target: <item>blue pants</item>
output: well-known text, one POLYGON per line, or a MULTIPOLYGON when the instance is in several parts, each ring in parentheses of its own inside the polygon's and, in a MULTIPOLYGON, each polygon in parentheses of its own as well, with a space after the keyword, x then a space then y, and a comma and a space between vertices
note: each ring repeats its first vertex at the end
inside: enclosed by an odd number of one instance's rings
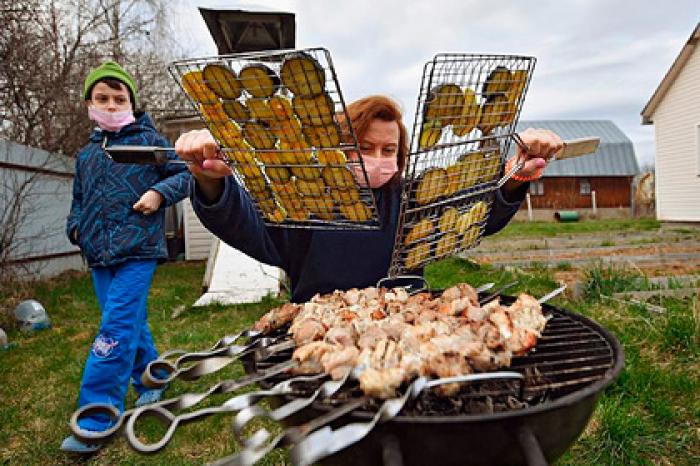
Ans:
MULTIPOLYGON (((86 362, 80 388, 79 407, 92 403, 106 403, 115 406, 120 412, 124 412, 124 402, 130 378, 136 391, 140 394, 148 389, 141 384, 141 375, 149 362, 157 358, 158 354, 148 326, 146 305, 149 290, 157 262, 153 260, 133 260, 113 266, 92 268, 93 284, 101 310, 101 322, 99 331, 94 341, 86 362)), ((108 428, 110 424, 109 417, 95 416, 80 420, 80 427, 88 430, 99 431, 108 428)))

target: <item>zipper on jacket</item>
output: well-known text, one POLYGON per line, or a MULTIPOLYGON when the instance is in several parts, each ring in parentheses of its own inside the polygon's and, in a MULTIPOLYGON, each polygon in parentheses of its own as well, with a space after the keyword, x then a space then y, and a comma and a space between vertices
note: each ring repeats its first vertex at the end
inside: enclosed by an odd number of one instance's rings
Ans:
POLYGON ((103 226, 102 230, 103 242, 102 254, 103 260, 103 264, 108 264, 109 249, 108 251, 109 244, 108 231, 105 213, 105 206, 104 191, 106 182, 105 175, 106 169, 105 165, 104 148, 107 146, 108 138, 106 131, 101 148, 102 152, 100 159, 101 175, 101 189, 100 187, 101 204, 100 215, 102 219, 103 226))

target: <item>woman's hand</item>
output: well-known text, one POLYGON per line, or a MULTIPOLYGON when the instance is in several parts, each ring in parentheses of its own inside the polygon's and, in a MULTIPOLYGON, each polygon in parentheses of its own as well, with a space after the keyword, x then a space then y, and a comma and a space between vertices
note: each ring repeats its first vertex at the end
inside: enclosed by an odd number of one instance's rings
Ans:
POLYGON ((188 166, 202 192, 208 201, 212 202, 219 198, 223 187, 222 178, 231 175, 232 171, 229 166, 220 159, 219 146, 208 130, 195 130, 182 134, 175 143, 175 151, 182 160, 193 162, 188 166))
MULTIPOLYGON (((519 146, 518 149, 516 160, 525 160, 523 167, 515 175, 521 178, 529 178, 534 176, 543 169, 551 158, 562 149, 564 145, 562 139, 556 134, 550 130, 529 128, 519 134, 522 141, 528 147, 528 151, 524 152, 519 146)), ((523 182, 511 179, 504 186, 505 191, 510 191, 522 185, 523 182)))
POLYGON ((150 215, 158 210, 163 201, 163 196, 158 192, 154 190, 149 190, 143 194, 139 200, 133 205, 133 209, 142 213, 145 215, 150 215))

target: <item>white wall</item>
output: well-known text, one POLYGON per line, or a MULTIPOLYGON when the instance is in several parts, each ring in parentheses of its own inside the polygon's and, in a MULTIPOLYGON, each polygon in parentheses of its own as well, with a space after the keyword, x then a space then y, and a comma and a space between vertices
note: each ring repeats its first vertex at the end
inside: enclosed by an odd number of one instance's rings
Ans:
POLYGON ((214 236, 203 226, 194 212, 190 199, 183 200, 184 229, 185 231, 185 252, 186 260, 201 260, 206 259, 209 255, 214 236))
POLYGON ((700 46, 696 46, 692 54, 658 106, 652 117, 655 128, 656 156, 656 193, 657 219, 664 221, 687 221, 700 222, 700 171, 699 162, 700 153, 698 129, 700 122, 700 46))

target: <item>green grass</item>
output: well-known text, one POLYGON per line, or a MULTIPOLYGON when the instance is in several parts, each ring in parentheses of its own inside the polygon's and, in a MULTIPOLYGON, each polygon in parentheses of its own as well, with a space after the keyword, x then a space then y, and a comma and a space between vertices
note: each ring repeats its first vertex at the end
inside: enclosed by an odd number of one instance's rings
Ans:
MULTIPOLYGON (((622 306, 598 299, 597 293, 628 287, 636 275, 628 270, 601 268, 588 276, 590 294, 583 301, 569 301, 564 297, 555 298, 556 304, 590 316, 610 330, 620 339, 626 353, 626 367, 618 380, 602 396, 585 433, 557 463, 562 465, 695 464, 700 463, 700 396, 700 308, 694 299, 675 300, 664 299, 665 314, 651 314, 639 306, 622 306)), ((88 274, 73 274, 9 294, 5 288, 0 303, 31 296, 39 299, 50 312, 54 328, 28 336, 11 329, 9 336, 18 346, 10 351, 0 352, 0 465, 69 465, 77 462, 57 450, 60 442, 69 432, 66 423, 75 406, 84 359, 98 325, 99 313, 88 274)), ((156 342, 161 350, 178 347, 189 350, 205 349, 223 335, 245 328, 277 301, 268 298, 259 304, 193 309, 188 307, 199 295, 203 264, 169 264, 158 269, 149 301, 150 320, 156 342), (171 317, 175 308, 182 310, 177 318, 171 317)), ((231 415, 216 415, 204 421, 181 426, 171 444, 156 456, 143 456, 131 451, 120 437, 83 464, 92 465, 192 465, 206 463, 233 452, 235 444, 230 433, 231 415)), ((432 288, 443 288, 462 281, 480 284, 491 282, 501 285, 517 280, 518 284, 508 292, 527 291, 538 297, 557 286, 548 269, 540 268, 526 270, 483 267, 462 259, 451 259, 427 267, 426 276, 432 288)), ((243 370, 237 365, 231 365, 196 382, 176 381, 168 391, 168 396, 204 390, 218 381, 239 376, 243 370)), ((153 421, 139 426, 144 438, 155 440, 165 429, 153 421)), ((262 465, 285 464, 288 460, 283 451, 278 450, 264 459, 262 465)), ((231 394, 215 396, 201 406, 220 404, 231 394)), ((135 397, 130 393, 127 402, 130 407, 135 397)))
POLYGON ((574 234, 619 232, 650 231, 655 231, 659 229, 661 223, 656 220, 652 219, 606 219, 602 220, 586 220, 578 222, 566 223, 546 222, 542 221, 528 222, 514 221, 509 223, 507 227, 495 235, 492 236, 496 239, 538 237, 553 237, 559 235, 574 234))

